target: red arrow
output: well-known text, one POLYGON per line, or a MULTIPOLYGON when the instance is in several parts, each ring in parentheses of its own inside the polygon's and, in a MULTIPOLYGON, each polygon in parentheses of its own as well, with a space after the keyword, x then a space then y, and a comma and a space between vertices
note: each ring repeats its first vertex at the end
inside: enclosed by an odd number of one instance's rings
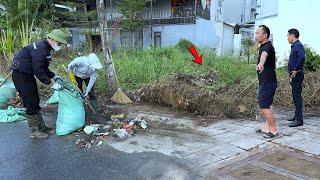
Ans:
POLYGON ((188 48, 189 52, 193 55, 195 59, 192 61, 194 62, 201 65, 202 63, 202 55, 199 56, 198 52, 197 51, 195 46, 190 46, 192 47, 188 48))

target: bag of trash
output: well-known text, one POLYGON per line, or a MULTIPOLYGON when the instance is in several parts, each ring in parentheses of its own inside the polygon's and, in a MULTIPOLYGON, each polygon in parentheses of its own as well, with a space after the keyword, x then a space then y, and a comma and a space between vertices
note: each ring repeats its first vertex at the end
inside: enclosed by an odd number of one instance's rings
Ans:
POLYGON ((58 116, 56 124, 56 134, 59 136, 68 134, 73 132, 79 129, 84 126, 85 122, 85 112, 83 100, 80 93, 77 89, 73 84, 69 82, 64 80, 64 84, 65 84, 61 90, 57 90, 59 99, 58 116))
POLYGON ((6 123, 10 122, 21 121, 26 119, 26 109, 24 108, 15 108, 11 106, 10 106, 6 109, 8 110, 0 110, 0 122, 6 123))
MULTIPOLYGON (((13 83, 13 82, 7 80, 0 88, 0 108, 2 109, 6 107, 8 102, 10 101, 10 99, 15 97, 16 93, 17 92, 13 83)), ((4 81, 4 79, 2 78, 0 78, 0 82, 4 81)))
POLYGON ((59 94, 57 90, 54 90, 51 96, 46 102, 46 104, 55 104, 59 103, 59 94))

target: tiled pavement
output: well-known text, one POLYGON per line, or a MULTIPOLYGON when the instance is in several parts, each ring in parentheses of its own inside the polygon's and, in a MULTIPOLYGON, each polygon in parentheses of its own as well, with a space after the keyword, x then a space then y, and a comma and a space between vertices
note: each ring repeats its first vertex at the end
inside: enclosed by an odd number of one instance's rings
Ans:
MULTIPOLYGON (((316 158, 320 158, 320 117, 305 117, 305 122, 304 126, 296 128, 289 128, 286 121, 287 113, 281 113, 276 114, 277 124, 281 135, 275 139, 271 140, 264 139, 263 135, 255 133, 255 130, 262 127, 262 123, 258 121, 248 120, 224 120, 213 124, 207 127, 197 127, 195 131, 191 133, 186 132, 158 130, 150 130, 145 133, 139 134, 121 142, 108 142, 108 144, 119 150, 130 153, 135 152, 157 151, 170 156, 180 157, 179 158, 202 176, 206 177, 216 169, 220 168, 231 162, 235 162, 244 159, 260 152, 266 152, 281 148, 286 148, 301 151, 316 158)), ((254 164, 262 166, 263 162, 254 164)), ((297 175, 291 175, 295 177, 306 177, 297 175)), ((292 178, 288 172, 286 177, 292 178)))

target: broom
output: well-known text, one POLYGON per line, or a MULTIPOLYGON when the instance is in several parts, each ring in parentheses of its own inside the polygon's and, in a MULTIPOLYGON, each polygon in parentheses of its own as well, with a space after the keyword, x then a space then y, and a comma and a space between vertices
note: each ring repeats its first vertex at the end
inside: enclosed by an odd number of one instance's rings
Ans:
POLYGON ((112 58, 108 43, 109 41, 108 33, 105 30, 107 29, 107 25, 105 17, 105 11, 106 7, 103 0, 97 0, 97 9, 99 21, 99 25, 101 39, 102 49, 106 63, 106 65, 112 65, 113 67, 114 75, 116 79, 117 86, 118 88, 114 95, 112 96, 110 100, 116 103, 121 104, 125 104, 132 103, 132 102, 125 94, 122 90, 119 85, 119 81, 118 81, 114 66, 112 62, 112 58))
MULTIPOLYGON (((122 90, 119 84, 119 82, 115 71, 114 69, 114 74, 118 87, 118 88, 114 95, 111 97, 111 101, 112 101, 118 104, 127 104, 132 103, 132 100, 128 97, 127 96, 122 90)), ((109 53, 109 48, 107 48, 108 50, 109 53)))
POLYGON ((9 78, 11 75, 13 71, 11 70, 9 73, 0 84, 0 86, 1 88, 4 83, 5 85, 5 83, 9 78))

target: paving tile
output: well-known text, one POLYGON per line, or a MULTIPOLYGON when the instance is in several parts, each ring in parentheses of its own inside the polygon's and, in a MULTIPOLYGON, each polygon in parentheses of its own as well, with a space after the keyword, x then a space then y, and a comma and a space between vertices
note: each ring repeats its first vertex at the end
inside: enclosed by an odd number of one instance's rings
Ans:
POLYGON ((229 142, 240 139, 247 138, 243 135, 241 135, 231 132, 227 132, 225 133, 219 134, 215 136, 213 136, 214 139, 224 142, 229 142))
POLYGON ((190 164, 192 164, 192 167, 196 168, 200 168, 199 169, 204 166, 215 162, 221 161, 222 159, 218 157, 208 153, 202 152, 198 152, 200 153, 195 153, 188 156, 185 156, 184 158, 189 161, 190 164))
POLYGON ((320 126, 313 126, 311 125, 307 127, 306 126, 304 130, 306 131, 315 133, 320 134, 320 126))
POLYGON ((260 139, 254 138, 242 138, 244 139, 234 140, 236 141, 231 141, 230 144, 232 144, 240 148, 247 150, 249 150, 258 146, 266 142, 266 141, 260 139))
POLYGON ((266 139, 262 137, 265 135, 261 133, 257 133, 254 131, 250 131, 252 132, 249 132, 245 134, 243 134, 244 136, 250 138, 254 138, 264 140, 266 139))
POLYGON ((310 125, 316 126, 320 126, 320 118, 316 117, 318 118, 308 119, 304 120, 304 123, 310 125))
POLYGON ((243 126, 250 127, 260 127, 261 125, 261 123, 257 121, 245 121, 243 125, 243 126))
POLYGON ((244 150, 237 147, 233 145, 227 144, 223 144, 216 147, 209 149, 204 152, 206 152, 212 155, 214 155, 222 159, 226 159, 232 157, 241 153, 245 152, 244 150))
MULTIPOLYGON (((295 148, 295 145, 297 144, 301 144, 301 142, 304 140, 300 137, 290 136, 284 136, 282 137, 281 137, 272 141, 272 142, 279 143, 279 144, 294 148, 295 148), (298 142, 300 142, 300 143, 296 143, 298 142)), ((296 146, 300 147, 299 145, 296 146)))
POLYGON ((255 129, 251 127, 240 127, 236 130, 231 131, 232 133, 241 134, 247 134, 251 132, 255 132, 256 129, 255 129))
POLYGON ((279 127, 278 130, 279 128, 279 133, 280 133, 284 135, 289 135, 298 131, 298 129, 292 128, 285 126, 287 127, 279 127))
POLYGON ((308 153, 316 155, 320 155, 320 148, 319 144, 315 143, 307 142, 303 142, 301 148, 300 146, 300 150, 304 151, 308 153))
POLYGON ((209 135, 209 136, 213 136, 219 134, 227 132, 227 130, 223 130, 212 128, 204 127, 202 127, 198 129, 198 131, 203 132, 209 135))

